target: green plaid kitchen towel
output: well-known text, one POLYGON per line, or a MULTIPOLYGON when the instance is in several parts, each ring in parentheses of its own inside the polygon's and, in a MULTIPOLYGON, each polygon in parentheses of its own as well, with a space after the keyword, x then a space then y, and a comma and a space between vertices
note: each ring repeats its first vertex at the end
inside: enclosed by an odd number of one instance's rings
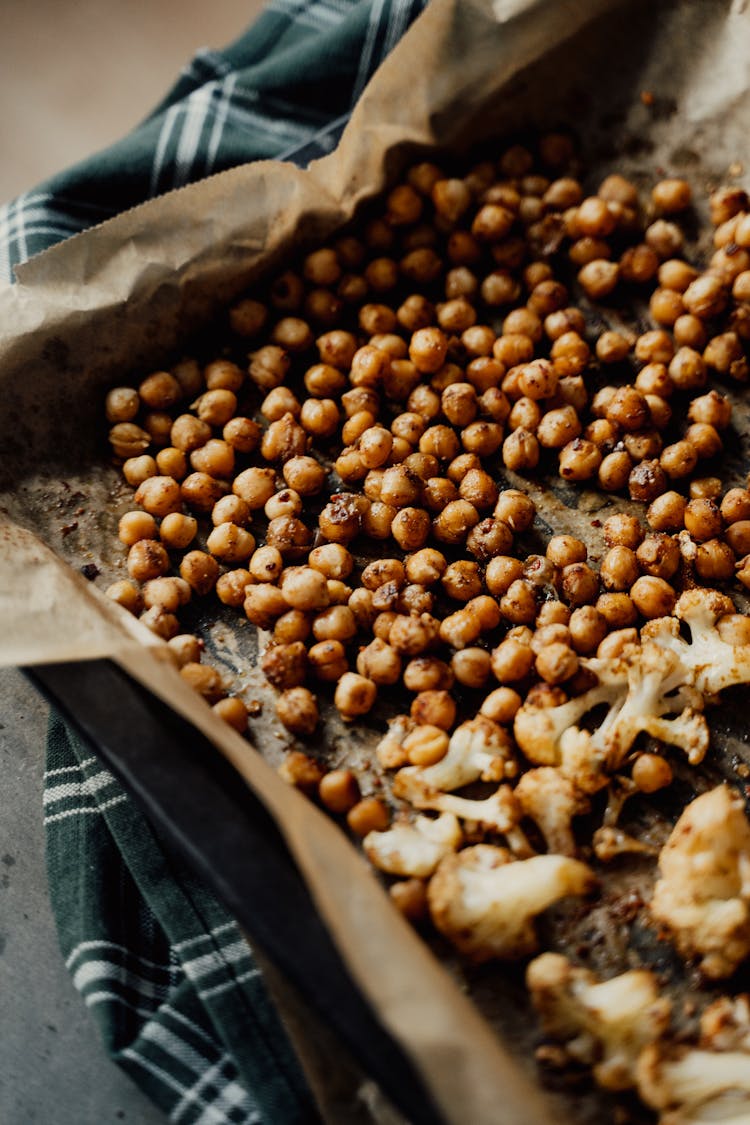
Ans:
MULTIPOLYGON (((54 714, 49 733, 44 801, 50 890, 63 952, 74 983, 99 1022, 107 1051, 178 1125, 285 1125, 317 1119, 308 1091, 249 949, 231 917, 206 889, 166 855, 146 820, 102 764, 54 714)), ((368 78, 423 7, 424 0, 273 0, 254 26, 224 51, 199 51, 162 104, 128 138, 0 208, 0 274, 11 280, 14 266, 48 246, 153 196, 246 161, 272 156, 304 165, 333 148, 368 78)))

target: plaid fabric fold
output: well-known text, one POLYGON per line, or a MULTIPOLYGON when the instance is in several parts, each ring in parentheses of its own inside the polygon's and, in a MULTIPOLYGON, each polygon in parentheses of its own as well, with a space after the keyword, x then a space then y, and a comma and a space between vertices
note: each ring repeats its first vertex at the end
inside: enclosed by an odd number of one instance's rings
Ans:
POLYGON ((14 267, 54 243, 98 223, 149 198, 245 162, 266 158, 288 160, 303 166, 335 147, 355 102, 374 71, 424 6, 424 0, 273 0, 252 27, 224 51, 200 50, 186 67, 163 102, 133 132, 115 144, 0 208, 0 276, 11 281, 14 267))
MULTIPOLYGON (((50 892, 63 954, 77 989, 98 1021, 106 1049, 176 1125, 290 1125, 319 1119, 252 955, 233 920, 212 894, 165 854, 156 835, 100 760, 53 714, 48 739, 44 802, 50 892)), ((0 276, 12 281, 14 267, 47 247, 158 194, 252 159, 281 158, 303 166, 334 148, 353 106, 371 75, 422 8, 425 0, 273 0, 253 27, 223 51, 201 50, 184 70, 168 95, 137 129, 113 146, 0 208, 0 276)))

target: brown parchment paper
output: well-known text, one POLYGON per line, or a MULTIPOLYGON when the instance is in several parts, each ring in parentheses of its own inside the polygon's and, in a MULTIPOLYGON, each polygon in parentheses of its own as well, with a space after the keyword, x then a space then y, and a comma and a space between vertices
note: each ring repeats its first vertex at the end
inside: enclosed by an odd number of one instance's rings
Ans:
MULTIPOLYGON (((590 0, 433 0, 366 89, 337 150, 305 172, 273 161, 242 167, 157 199, 47 252, 18 270, 18 284, 0 291, 0 508, 9 521, 0 529, 0 663, 25 663, 109 654, 194 722, 241 771, 277 819, 353 974, 385 1023, 409 1051, 451 1123, 512 1123, 550 1120, 534 1088, 512 1064, 478 1012, 392 910, 380 886, 334 824, 279 781, 272 768, 288 738, 265 716, 252 724, 251 738, 264 757, 214 718, 160 655, 163 647, 59 561, 97 566, 101 586, 123 573, 123 553, 116 539, 116 521, 133 499, 108 463, 101 407, 106 387, 168 361, 219 307, 295 250, 318 241, 350 219, 361 203, 396 175, 406 160, 438 144, 460 152, 481 138, 511 136, 527 128, 570 125, 579 133, 591 189, 612 169, 646 185, 659 169, 688 176, 696 190, 743 173, 750 143, 750 18, 744 2, 693 0, 687 4, 590 0), (641 103, 641 90, 652 92, 651 106, 641 103)), ((519 996, 518 973, 461 975, 457 975, 495 1025, 527 1052, 534 1035, 519 996)), ((589 517, 625 504, 547 481, 531 485, 544 525, 581 534, 595 551, 599 543, 589 517)), ((212 612, 195 623, 206 631, 213 656, 262 699, 264 688, 255 670, 258 636, 243 622, 212 612)), ((343 728, 329 713, 324 724, 332 762, 368 755, 378 735, 367 726, 343 728)), ((739 481, 750 460, 749 427, 741 425, 725 471, 739 481)), ((742 759, 745 744, 722 711, 721 763, 742 759)), ((620 940, 605 939, 601 963, 611 970, 629 966, 628 930, 620 940)), ((600 1102, 575 1097, 575 1118, 592 1122, 606 1119, 600 1102)), ((640 933, 632 955, 660 956, 640 933)), ((619 881, 639 890, 642 875, 626 871, 619 881)), ((666 822, 648 826, 658 841, 666 822)), ((738 417, 748 419, 747 408, 737 399, 738 417)))

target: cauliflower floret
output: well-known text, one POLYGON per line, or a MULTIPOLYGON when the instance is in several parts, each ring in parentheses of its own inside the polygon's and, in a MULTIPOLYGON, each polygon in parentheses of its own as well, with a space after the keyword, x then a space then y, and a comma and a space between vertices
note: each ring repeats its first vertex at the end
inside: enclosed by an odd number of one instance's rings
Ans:
POLYGON ((682 957, 699 957, 704 975, 715 979, 729 976, 750 952, 750 829, 741 799, 722 785, 692 801, 681 815, 659 857, 661 877, 656 884, 650 908, 653 918, 668 930, 682 957))
POLYGON ((687 651, 681 654, 683 661, 689 664, 693 672, 693 683, 696 689, 705 696, 712 696, 729 686, 750 681, 750 645, 735 646, 722 640, 715 623, 723 616, 736 610, 729 597, 715 590, 695 589, 683 593, 677 603, 675 613, 690 627, 691 643, 681 641, 687 651))
POLYGON ((462 842, 462 833, 456 817, 448 812, 435 819, 421 816, 412 824, 396 824, 384 831, 371 831, 363 840, 364 851, 375 867, 389 874, 401 876, 426 878, 433 873, 438 863, 443 856, 456 851, 462 842))
POLYGON ((518 769, 510 737, 500 725, 481 715, 458 726, 451 736, 447 753, 441 760, 428 767, 409 766, 399 771, 394 780, 394 794, 412 800, 412 795, 418 788, 424 791, 453 791, 480 779, 488 781, 499 781, 516 775, 518 769))
POLYGON ((560 738, 570 729, 577 729, 578 722, 592 709, 604 703, 612 705, 627 692, 627 669, 618 661, 609 664, 607 682, 602 682, 583 694, 555 707, 541 707, 526 703, 517 712, 514 722, 514 732, 517 743, 529 760, 540 765, 559 765, 561 758, 560 738))
POLYGON ((400 714, 389 720, 387 733, 379 742, 375 752, 379 763, 384 769, 393 769, 405 765, 409 757, 403 747, 403 741, 416 726, 416 722, 408 715, 400 714))
POLYGON ((545 1034, 565 1043, 566 1053, 572 1060, 592 1066, 595 1079, 603 1088, 622 1090, 635 1086, 635 1068, 640 1051, 664 1032, 669 1023, 671 1005, 667 999, 660 998, 656 979, 651 972, 644 970, 630 971, 600 983, 590 971, 573 966, 562 954, 544 953, 529 964, 526 981, 545 1034))
POLYGON ((589 893, 595 884, 595 877, 586 865, 568 857, 545 855, 514 861, 510 852, 503 848, 480 844, 443 858, 428 886, 428 903, 434 924, 460 951, 479 963, 492 958, 515 959, 536 951, 537 940, 533 922, 535 916, 561 898, 589 893))
POLYGON ((750 995, 741 994, 736 997, 722 996, 706 1008, 701 1017, 700 1024, 701 1033, 700 1046, 719 1051, 739 1049, 750 1052, 750 995))
MULTIPOLYGON (((705 720, 699 712, 702 702, 701 694, 687 684, 692 673, 679 652, 658 643, 658 633, 654 632, 639 645, 628 646, 616 659, 594 658, 581 662, 599 678, 599 684, 581 696, 555 708, 540 708, 525 703, 517 712, 514 728, 518 744, 530 760, 546 764, 561 764, 565 741, 575 738, 580 742, 579 753, 585 741, 589 758, 603 757, 607 769, 614 772, 621 766, 639 733, 644 732, 685 750, 691 763, 702 761, 708 747, 709 734, 705 720), (591 734, 574 725, 589 711, 603 702, 610 704, 608 714, 591 734), (675 718, 664 718, 675 713, 675 718)), ((662 619, 665 623, 665 635, 671 643, 674 639, 671 619, 662 619)))
POLYGON ((701 1049, 678 1047, 667 1048, 655 1043, 645 1048, 639 1058, 636 1073, 639 1094, 645 1103, 655 1109, 664 1110, 659 1119, 659 1125, 717 1125, 750 1125, 750 1056, 742 1051, 715 1052, 701 1049))
POLYGON ((619 770, 640 731, 684 750, 691 765, 701 762, 709 746, 709 730, 702 712, 706 702, 712 702, 723 688, 750 680, 750 645, 733 645, 723 640, 715 624, 722 616, 735 610, 730 598, 714 590, 696 589, 685 592, 676 604, 676 617, 654 619, 641 630, 641 644, 627 646, 619 656, 610 659, 594 658, 581 660, 582 666, 597 676, 598 684, 586 693, 555 708, 526 703, 518 710, 514 723, 516 741, 528 759, 538 765, 561 765, 565 741, 575 739, 579 755, 594 762, 598 754, 603 754, 608 771, 619 770), (583 717, 600 704, 608 704, 609 712, 592 733, 581 730, 578 725, 583 717), (681 636, 678 618, 689 625, 690 641, 681 636))
POLYGON ((539 767, 530 770, 522 776, 514 791, 523 814, 535 822, 543 835, 549 852, 565 855, 575 855, 576 847, 571 827, 573 817, 588 812, 590 807, 589 801, 560 770, 553 767, 539 767))

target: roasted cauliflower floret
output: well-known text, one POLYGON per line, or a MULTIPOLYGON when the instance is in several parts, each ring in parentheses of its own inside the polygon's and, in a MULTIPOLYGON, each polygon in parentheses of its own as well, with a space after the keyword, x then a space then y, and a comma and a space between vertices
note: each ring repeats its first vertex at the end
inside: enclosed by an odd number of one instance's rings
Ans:
POLYGON ((538 945, 533 919, 553 903, 567 896, 586 894, 594 888, 595 877, 586 865, 568 857, 545 855, 515 861, 507 849, 480 844, 443 858, 428 886, 428 903, 434 924, 460 951, 478 962, 499 958, 512 960, 533 953, 538 945))
POLYGON ((433 791, 451 792, 478 780, 499 781, 516 775, 518 769, 510 736, 500 725, 483 716, 479 715, 457 727, 451 736, 447 752, 441 760, 428 767, 408 766, 400 770, 394 780, 394 795, 413 801, 415 793, 433 791))
POLYGON ((656 884, 650 908, 653 918, 666 929, 683 958, 698 958, 704 975, 716 979, 729 976, 750 953, 750 828, 741 799, 722 785, 692 801, 681 815, 659 857, 661 877, 656 884))
POLYGON ((709 740, 708 727, 700 711, 703 696, 691 685, 692 669, 684 662, 682 649, 673 649, 671 642, 688 647, 679 637, 674 637, 675 619, 662 619, 669 647, 659 643, 660 634, 655 629, 638 645, 628 646, 621 655, 614 659, 593 658, 581 662, 600 682, 587 692, 557 707, 543 709, 528 703, 519 708, 514 725, 516 740, 526 756, 536 764, 561 765, 565 743, 575 738, 579 757, 585 745, 587 755, 591 760, 601 759, 611 773, 619 769, 641 731, 684 749, 691 763, 697 763, 705 756, 709 740), (609 712, 591 734, 577 726, 586 713, 603 703, 609 704, 609 712))
POLYGON ((443 856, 456 851, 462 842, 462 833, 456 817, 450 813, 444 813, 436 819, 420 816, 411 824, 395 824, 385 831, 371 831, 363 840, 364 851, 375 867, 391 875, 425 878, 432 874, 443 856))
POLYGON ((649 621, 642 630, 640 644, 628 645, 618 657, 583 659, 580 665, 596 675, 598 684, 585 693, 556 707, 545 707, 526 702, 515 716, 514 733, 519 746, 528 759, 537 765, 558 766, 562 763, 565 740, 578 739, 577 752, 594 760, 602 754, 611 773, 621 767, 639 733, 644 732, 661 741, 682 748, 692 765, 701 762, 709 746, 709 730, 702 712, 706 703, 714 702, 718 692, 734 684, 750 682, 750 645, 734 645, 722 639, 716 622, 735 609, 731 599, 715 590, 695 589, 683 593, 676 605, 675 616, 649 621), (610 709, 602 721, 590 734, 578 726, 586 714, 603 703, 610 709), (689 627, 690 640, 680 634, 679 619, 689 627))
POLYGON ((658 1125, 750 1125, 750 1055, 742 1051, 715 1052, 698 1048, 666 1047, 655 1043, 645 1048, 638 1059, 637 1072, 638 1092, 645 1103, 661 1112, 658 1125))
POLYGON ((539 767, 528 771, 520 779, 514 791, 517 800, 524 815, 536 823, 544 838, 549 853, 574 855, 576 848, 571 826, 572 818, 590 810, 590 804, 587 798, 577 790, 573 782, 554 767, 539 767))
POLYGON ((644 970, 632 970, 601 983, 586 969, 575 967, 565 956, 546 952, 531 962, 527 969, 526 982, 545 1034, 565 1044, 565 1050, 571 1060, 592 1066, 595 1080, 606 1089, 621 1090, 634 1086, 636 1063, 642 1049, 659 1038, 669 1025, 671 1005, 667 999, 660 998, 656 979, 652 973, 644 970))

